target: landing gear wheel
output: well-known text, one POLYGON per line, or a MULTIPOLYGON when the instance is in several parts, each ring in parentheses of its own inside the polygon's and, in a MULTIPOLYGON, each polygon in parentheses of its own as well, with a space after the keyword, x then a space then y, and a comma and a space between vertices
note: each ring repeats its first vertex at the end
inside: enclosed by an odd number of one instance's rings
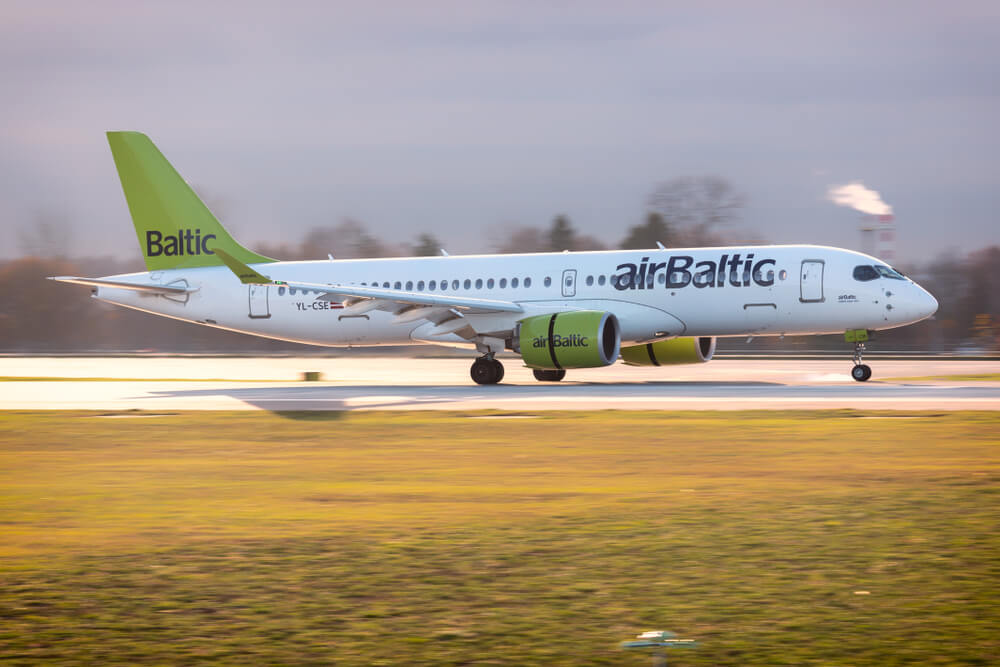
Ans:
POLYGON ((864 342, 855 342, 854 361, 855 365, 851 371, 851 375, 856 381, 863 382, 868 380, 872 375, 872 371, 870 367, 862 362, 865 346, 864 342))
POLYGON ((470 376, 477 384, 486 385, 498 383, 504 377, 504 369, 502 364, 495 359, 479 358, 473 364, 470 371, 470 376))
POLYGON ((856 364, 851 372, 852 377, 857 381, 862 382, 867 381, 872 376, 872 370, 867 364, 856 364))
POLYGON ((565 378, 566 373, 565 369, 548 370, 540 369, 533 369, 533 373, 535 378, 540 381, 557 382, 565 378))

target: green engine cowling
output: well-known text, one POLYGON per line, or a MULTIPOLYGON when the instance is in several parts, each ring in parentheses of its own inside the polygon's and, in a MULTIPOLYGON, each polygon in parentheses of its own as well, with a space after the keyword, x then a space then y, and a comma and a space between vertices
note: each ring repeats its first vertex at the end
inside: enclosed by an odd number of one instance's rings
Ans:
POLYGON ((701 363, 709 361, 714 354, 717 340, 713 337, 686 337, 659 341, 642 345, 628 346, 621 349, 621 357, 626 364, 640 366, 653 366, 701 363))
POLYGON ((514 349, 521 354, 525 364, 532 368, 543 369, 585 368, 607 366, 617 360, 620 349, 620 331, 617 319, 613 314, 599 311, 573 311, 530 317, 520 321, 514 333, 514 349))

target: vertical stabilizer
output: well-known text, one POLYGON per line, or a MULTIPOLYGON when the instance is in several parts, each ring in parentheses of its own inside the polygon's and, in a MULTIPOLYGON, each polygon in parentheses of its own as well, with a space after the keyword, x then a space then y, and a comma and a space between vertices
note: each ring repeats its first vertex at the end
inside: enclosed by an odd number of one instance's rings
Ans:
POLYGON ((107 132, 108 140, 148 270, 224 265, 222 260, 213 250, 219 247, 244 264, 276 261, 251 251, 237 243, 145 134, 135 132, 107 132))

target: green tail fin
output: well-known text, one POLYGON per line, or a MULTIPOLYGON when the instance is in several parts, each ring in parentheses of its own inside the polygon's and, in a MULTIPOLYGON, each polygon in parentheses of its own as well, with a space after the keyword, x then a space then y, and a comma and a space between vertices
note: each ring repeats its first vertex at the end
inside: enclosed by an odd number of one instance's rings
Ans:
POLYGON ((219 247, 239 261, 246 264, 277 261, 252 252, 236 242, 146 135, 136 132, 107 132, 108 140, 148 270, 224 265, 222 260, 213 250, 219 247))

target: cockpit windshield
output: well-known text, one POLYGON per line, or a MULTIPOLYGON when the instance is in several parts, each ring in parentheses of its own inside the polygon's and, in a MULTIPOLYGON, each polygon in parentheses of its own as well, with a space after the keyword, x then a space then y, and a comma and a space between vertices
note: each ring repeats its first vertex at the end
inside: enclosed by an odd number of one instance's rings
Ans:
POLYGON ((906 280, 903 275, 890 267, 883 265, 859 265, 854 268, 853 273, 853 277, 859 281, 870 281, 881 277, 898 280, 906 280))
POLYGON ((875 268, 881 277, 899 280, 905 280, 905 277, 901 273, 890 267, 883 265, 875 265, 875 268))
POLYGON ((871 265, 859 265, 854 268, 853 275, 854 278, 859 281, 868 281, 876 279, 879 277, 878 272, 871 265))

